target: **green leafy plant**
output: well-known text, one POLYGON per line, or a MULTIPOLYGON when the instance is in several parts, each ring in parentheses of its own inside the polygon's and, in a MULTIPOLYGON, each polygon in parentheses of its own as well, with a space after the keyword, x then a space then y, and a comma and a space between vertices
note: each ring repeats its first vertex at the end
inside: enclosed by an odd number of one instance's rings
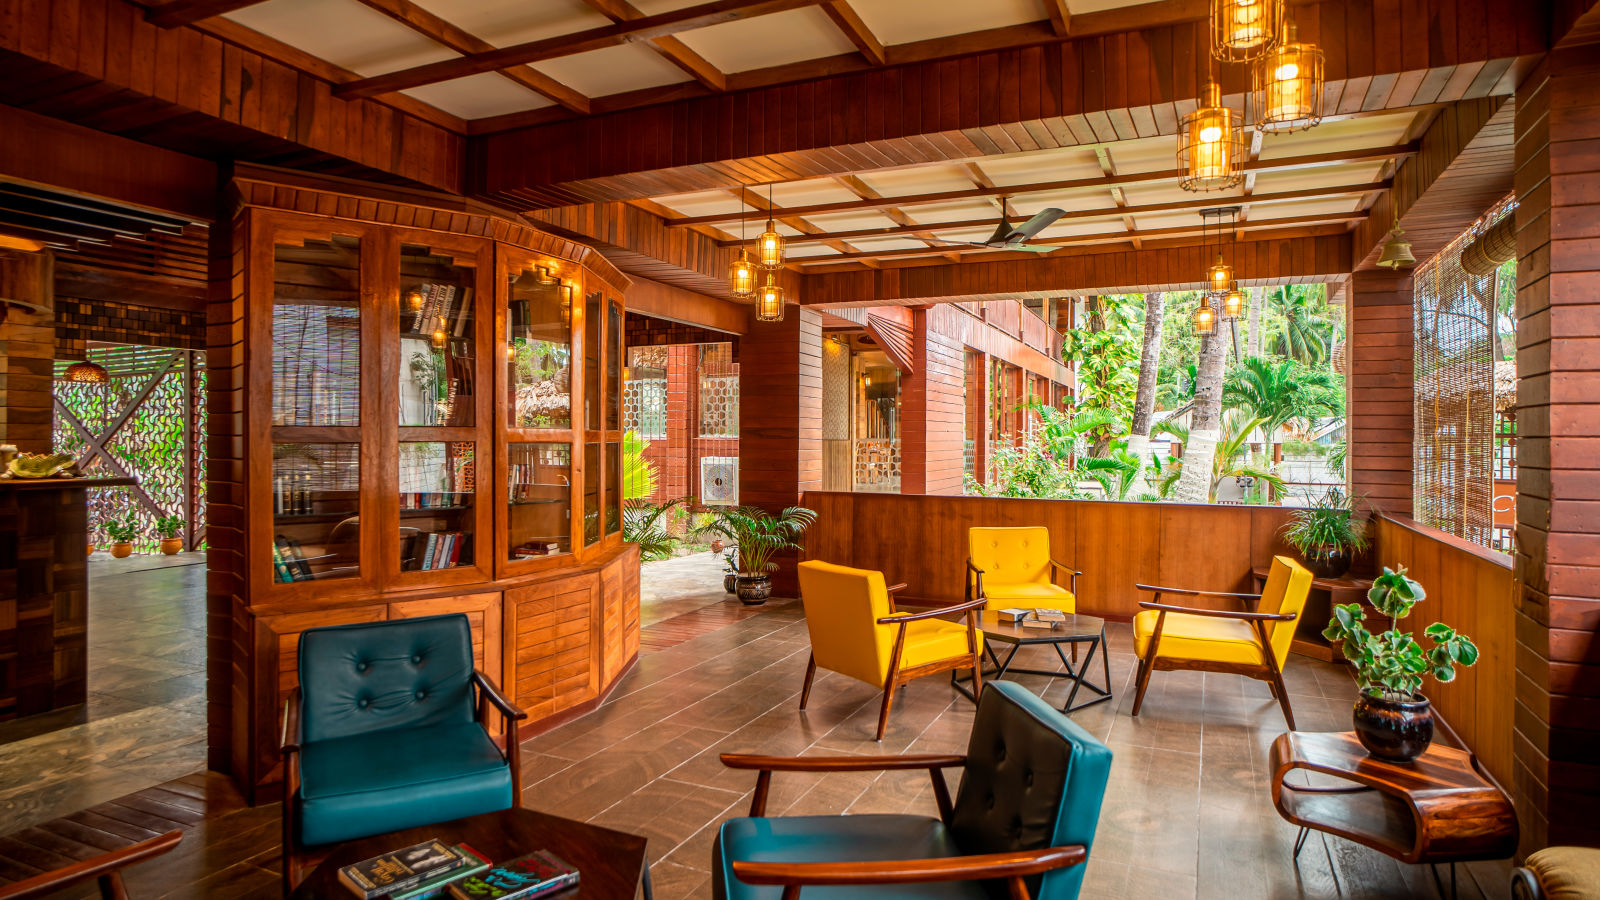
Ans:
POLYGON ((154 528, 157 536, 163 539, 173 539, 179 537, 186 524, 186 520, 182 516, 172 515, 157 517, 154 522, 154 528))
POLYGON ((1360 552, 1368 547, 1367 521, 1356 519, 1354 506, 1342 490, 1334 488, 1305 508, 1296 510, 1282 530, 1284 540, 1304 556, 1318 552, 1323 548, 1339 548, 1351 553, 1360 552))
POLYGON ((122 520, 113 519, 105 523, 104 529, 114 542, 121 543, 132 542, 140 536, 141 527, 138 521, 131 516, 122 520))
POLYGON ((622 476, 625 499, 631 500, 648 498, 656 492, 659 481, 657 467, 645 458, 645 452, 650 445, 637 431, 629 430, 623 434, 623 471, 622 476))
POLYGON ((1405 568, 1393 569, 1386 567, 1367 593, 1370 604, 1390 620, 1390 630, 1374 635, 1365 626, 1365 613, 1359 604, 1336 605, 1323 636, 1332 641, 1341 641, 1344 657, 1355 665, 1358 687, 1368 695, 1379 699, 1406 700, 1416 697, 1427 674, 1444 684, 1455 679, 1455 666, 1474 666, 1480 653, 1468 637, 1441 623, 1435 623, 1422 630, 1433 646, 1425 651, 1409 632, 1401 632, 1396 624, 1427 596, 1422 586, 1405 575, 1405 568))
POLYGON ((631 501, 623 508, 622 531, 624 540, 636 543, 640 546, 642 558, 649 561, 671 558, 678 545, 678 539, 672 532, 671 526, 674 512, 677 508, 689 502, 686 497, 659 503, 631 501))
POLYGON ((798 542, 806 529, 817 520, 815 511, 802 507, 790 507, 775 515, 758 507, 742 506, 721 511, 704 531, 725 536, 736 545, 739 564, 739 574, 743 576, 766 575, 779 568, 773 558, 781 551, 803 549, 798 542))

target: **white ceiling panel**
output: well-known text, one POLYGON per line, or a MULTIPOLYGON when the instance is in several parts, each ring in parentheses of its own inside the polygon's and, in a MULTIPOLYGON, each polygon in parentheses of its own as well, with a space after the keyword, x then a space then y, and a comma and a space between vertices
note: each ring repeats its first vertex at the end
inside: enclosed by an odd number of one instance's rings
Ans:
POLYGON ((594 97, 683 82, 690 79, 689 75, 648 48, 637 44, 625 44, 571 56, 537 62, 534 67, 560 82, 590 97, 594 97))
POLYGON ((882 213, 869 209, 838 213, 815 214, 806 216, 808 222, 826 231, 837 231, 894 227, 897 223, 882 213))
POLYGON ((901 196, 963 190, 976 186, 960 165, 941 164, 873 172, 858 173, 858 177, 875 190, 887 196, 901 196))
POLYGON ((1321 123, 1308 130, 1264 137, 1261 158, 1267 159, 1391 145, 1398 144, 1414 118, 1414 113, 1406 112, 1392 115, 1373 116, 1321 123))
POLYGON ((857 49, 819 9, 812 7, 738 20, 682 33, 679 39, 723 72, 732 73, 851 53, 857 49))
POLYGON ((612 24, 611 20, 581 0, 540 0, 536 4, 523 0, 413 0, 419 5, 443 19, 472 33, 490 43, 501 47, 553 37, 612 24))
POLYGON ((1125 232, 1126 229, 1120 218, 1092 218, 1084 219, 1063 220, 1053 224, 1040 233, 1041 238, 1056 238, 1125 232))
POLYGON ((730 214, 737 215, 742 211, 747 211, 752 220, 760 213, 751 210, 734 195, 726 191, 714 190, 652 198, 656 202, 684 216, 697 216, 730 214))
POLYGON ((1129 205, 1135 206, 1192 200, 1197 201, 1214 199, 1217 206, 1236 205, 1242 193, 1241 188, 1205 193, 1185 191, 1175 181, 1155 184, 1123 185, 1123 191, 1129 205))
POLYGON ((1140 214, 1134 216, 1136 227, 1141 230, 1175 228, 1188 228, 1201 229, 1203 224, 1202 219, 1197 211, 1181 211, 1177 212, 1140 214))
POLYGON ((552 106, 554 102, 496 73, 483 73, 476 75, 445 82, 408 89, 403 93, 463 118, 472 119, 552 106))
POLYGON ((708 0, 633 0, 634 7, 647 15, 655 15, 702 4, 708 0))
POLYGON ((1075 15, 1112 9, 1143 5, 1151 0, 1066 0, 1070 12, 1075 15))
POLYGON ((998 186, 1101 177, 1103 173, 1092 150, 1080 148, 975 160, 977 166, 998 186))
POLYGON ((1052 191, 1017 195, 1011 198, 1011 205, 1020 215, 1030 216, 1047 207, 1054 207, 1069 211, 1110 207, 1115 205, 1109 189, 1102 187, 1052 191))
POLYGON ((984 199, 910 206, 903 211, 919 224, 986 219, 998 220, 999 210, 994 203, 984 199))
POLYGON ((1256 175, 1255 193, 1268 193, 1309 189, 1318 189, 1373 182, 1377 180, 1384 164, 1380 162, 1363 162, 1270 172, 1261 172, 1256 175))
POLYGON ((1361 198, 1355 195, 1341 197, 1315 198, 1254 204, 1251 208, 1251 219, 1255 220, 1313 215, 1347 213, 1356 211, 1361 198))
MULTIPOLYGON (((771 185, 772 202, 780 207, 806 206, 816 204, 853 201, 860 199, 855 193, 831 178, 817 178, 771 185)), ((768 191, 766 186, 752 187, 753 192, 766 196, 768 191)))
POLYGON ((836 255, 838 251, 822 243, 796 245, 786 249, 786 258, 790 259, 832 255, 836 255))
POLYGON ((1175 136, 1162 136, 1152 138, 1114 143, 1107 146, 1116 172, 1120 174, 1167 171, 1177 167, 1176 156, 1179 142, 1175 136))
POLYGON ((892 236, 888 237, 865 239, 852 239, 847 242, 861 251, 880 251, 914 249, 922 249, 928 247, 924 242, 916 238, 892 236))
POLYGON ((329 62, 365 76, 371 76, 456 57, 460 55, 354 0, 269 0, 228 13, 226 18, 329 62))
POLYGON ((882 44, 888 45, 913 42, 1043 20, 1048 17, 1040 0, 872 0, 853 0, 852 6, 882 44))

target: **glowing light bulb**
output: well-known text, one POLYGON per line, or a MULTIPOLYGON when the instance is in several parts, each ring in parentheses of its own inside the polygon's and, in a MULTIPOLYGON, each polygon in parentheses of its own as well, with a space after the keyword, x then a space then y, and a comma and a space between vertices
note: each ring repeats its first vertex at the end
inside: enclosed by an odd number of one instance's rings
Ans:
POLYGON ((1274 73, 1274 79, 1280 82, 1293 80, 1299 76, 1299 66, 1292 62, 1287 62, 1277 67, 1274 73))
POLYGON ((1222 130, 1219 126, 1212 125, 1203 128, 1200 132, 1200 138, 1203 143, 1214 143, 1220 140, 1222 136, 1222 130))

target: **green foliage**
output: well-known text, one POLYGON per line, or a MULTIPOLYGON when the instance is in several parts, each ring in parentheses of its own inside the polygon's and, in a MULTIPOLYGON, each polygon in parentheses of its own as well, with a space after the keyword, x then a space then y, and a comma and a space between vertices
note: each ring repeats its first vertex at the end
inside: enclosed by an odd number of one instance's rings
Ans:
MULTIPOLYGON (((1140 344, 1140 336, 1130 323, 1096 332, 1085 329, 1073 329, 1063 334, 1063 357, 1068 363, 1076 366, 1078 377, 1078 389, 1075 399, 1075 409, 1081 412, 1097 411, 1107 414, 1108 420, 1124 423, 1131 419, 1137 390, 1140 344)), ((1115 435, 1102 428, 1096 439, 1104 440, 1115 435)), ((1126 321, 1118 317, 1111 317, 1116 321, 1126 321)))
POLYGON ((658 475, 656 467, 643 457, 649 443, 633 429, 624 433, 623 442, 623 470, 624 500, 631 500, 648 498, 656 492, 658 485, 658 475))
POLYGON ((720 511, 704 531, 722 535, 736 544, 740 575, 764 575, 778 569, 774 557, 783 550, 803 549, 798 542, 807 528, 816 521, 817 515, 813 510, 801 507, 789 507, 776 516, 758 507, 742 506, 720 511))
POLYGON ((679 498, 661 503, 635 503, 624 506, 622 526, 623 540, 639 544, 643 560, 651 561, 671 558, 679 540, 672 533, 671 525, 676 508, 688 504, 688 498, 679 498))
POLYGON ((1127 449, 1127 441, 1113 441, 1107 457, 1082 459, 1078 465, 1081 474, 1098 482, 1102 487, 1108 500, 1128 500, 1130 492, 1137 479, 1142 464, 1140 459, 1127 449))
POLYGON ((104 530, 113 541, 119 543, 125 543, 134 541, 140 536, 141 528, 136 518, 131 516, 121 520, 114 519, 107 521, 104 526, 104 530))
POLYGON ((154 529, 158 537, 165 539, 178 538, 187 521, 182 517, 176 515, 158 516, 154 521, 154 529))
POLYGON ((1329 451, 1326 463, 1328 469, 1332 474, 1343 476, 1345 472, 1348 446, 1346 441, 1341 441, 1329 451))
POLYGON ((968 493, 985 496, 1058 499, 1082 499, 1084 495, 1077 487, 1077 475, 1067 455, 1058 456, 1042 429, 1027 435, 1019 446, 1003 446, 996 448, 990 457, 991 477, 988 484, 980 483, 969 474, 965 479, 968 493))
POLYGON ((1342 641, 1342 653, 1356 666, 1358 685, 1362 691, 1375 698, 1409 699, 1417 695, 1426 674, 1442 683, 1453 681, 1457 665, 1470 667, 1476 663, 1480 652, 1468 637, 1441 623, 1430 624, 1422 631, 1434 646, 1425 651, 1409 632, 1400 632, 1397 621, 1408 616, 1416 604, 1426 598, 1422 586, 1405 575, 1405 568, 1391 569, 1386 567, 1368 592, 1368 601, 1381 613, 1391 619, 1391 629, 1375 635, 1365 626, 1365 613, 1359 604, 1336 605, 1329 623, 1323 634, 1329 641, 1342 641))
POLYGON ((1272 440, 1285 424, 1296 421, 1307 423, 1319 416, 1343 414, 1344 390, 1342 377, 1324 370, 1317 370, 1291 359, 1270 360, 1260 357, 1248 357, 1226 374, 1223 389, 1224 408, 1242 410, 1262 421, 1265 434, 1272 440))
MULTIPOLYGON (((1214 451, 1211 487, 1212 497, 1224 478, 1249 478, 1255 480, 1256 499, 1264 499, 1260 492, 1268 485, 1282 492, 1286 486, 1282 478, 1275 473, 1266 459, 1251 459, 1248 437, 1263 421, 1231 409, 1223 418, 1222 432, 1214 451)), ((1165 461, 1159 463, 1158 495, 1164 499, 1168 497, 1182 471, 1183 459, 1167 457, 1165 461)), ((1189 442, 1188 426, 1167 419, 1152 428, 1152 437, 1165 435, 1187 446, 1189 442)))
POLYGON ((1266 311, 1270 313, 1276 327, 1264 328, 1264 348, 1273 353, 1311 365, 1325 365, 1329 362, 1332 348, 1336 339, 1334 323, 1327 318, 1326 288, 1322 285, 1286 285, 1266 294, 1266 311))
POLYGON ((1352 552, 1359 552, 1369 545, 1366 520, 1356 521, 1353 505, 1342 491, 1336 488, 1329 491, 1306 508, 1296 510, 1282 531, 1285 541, 1305 556, 1320 548, 1337 547, 1352 552))

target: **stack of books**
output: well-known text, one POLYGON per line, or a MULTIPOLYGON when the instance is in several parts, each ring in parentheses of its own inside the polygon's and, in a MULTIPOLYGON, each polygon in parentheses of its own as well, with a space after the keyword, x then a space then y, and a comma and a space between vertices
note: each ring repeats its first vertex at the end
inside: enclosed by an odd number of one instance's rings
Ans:
POLYGON ((574 867, 548 851, 539 851, 496 865, 466 844, 447 845, 435 839, 340 868, 339 881, 363 900, 429 900, 446 897, 461 900, 527 900, 548 894, 577 883, 580 875, 574 867))
MULTIPOLYGON (((431 532, 426 534, 426 538, 418 558, 419 569, 428 570, 451 568, 461 563, 462 550, 469 541, 462 532, 431 532)), ((423 535, 417 535, 420 540, 423 535)))
POLYGON ((1033 609, 1020 623, 1023 627, 1032 628, 1052 629, 1065 624, 1068 615, 1060 610, 1049 608, 1033 609))

